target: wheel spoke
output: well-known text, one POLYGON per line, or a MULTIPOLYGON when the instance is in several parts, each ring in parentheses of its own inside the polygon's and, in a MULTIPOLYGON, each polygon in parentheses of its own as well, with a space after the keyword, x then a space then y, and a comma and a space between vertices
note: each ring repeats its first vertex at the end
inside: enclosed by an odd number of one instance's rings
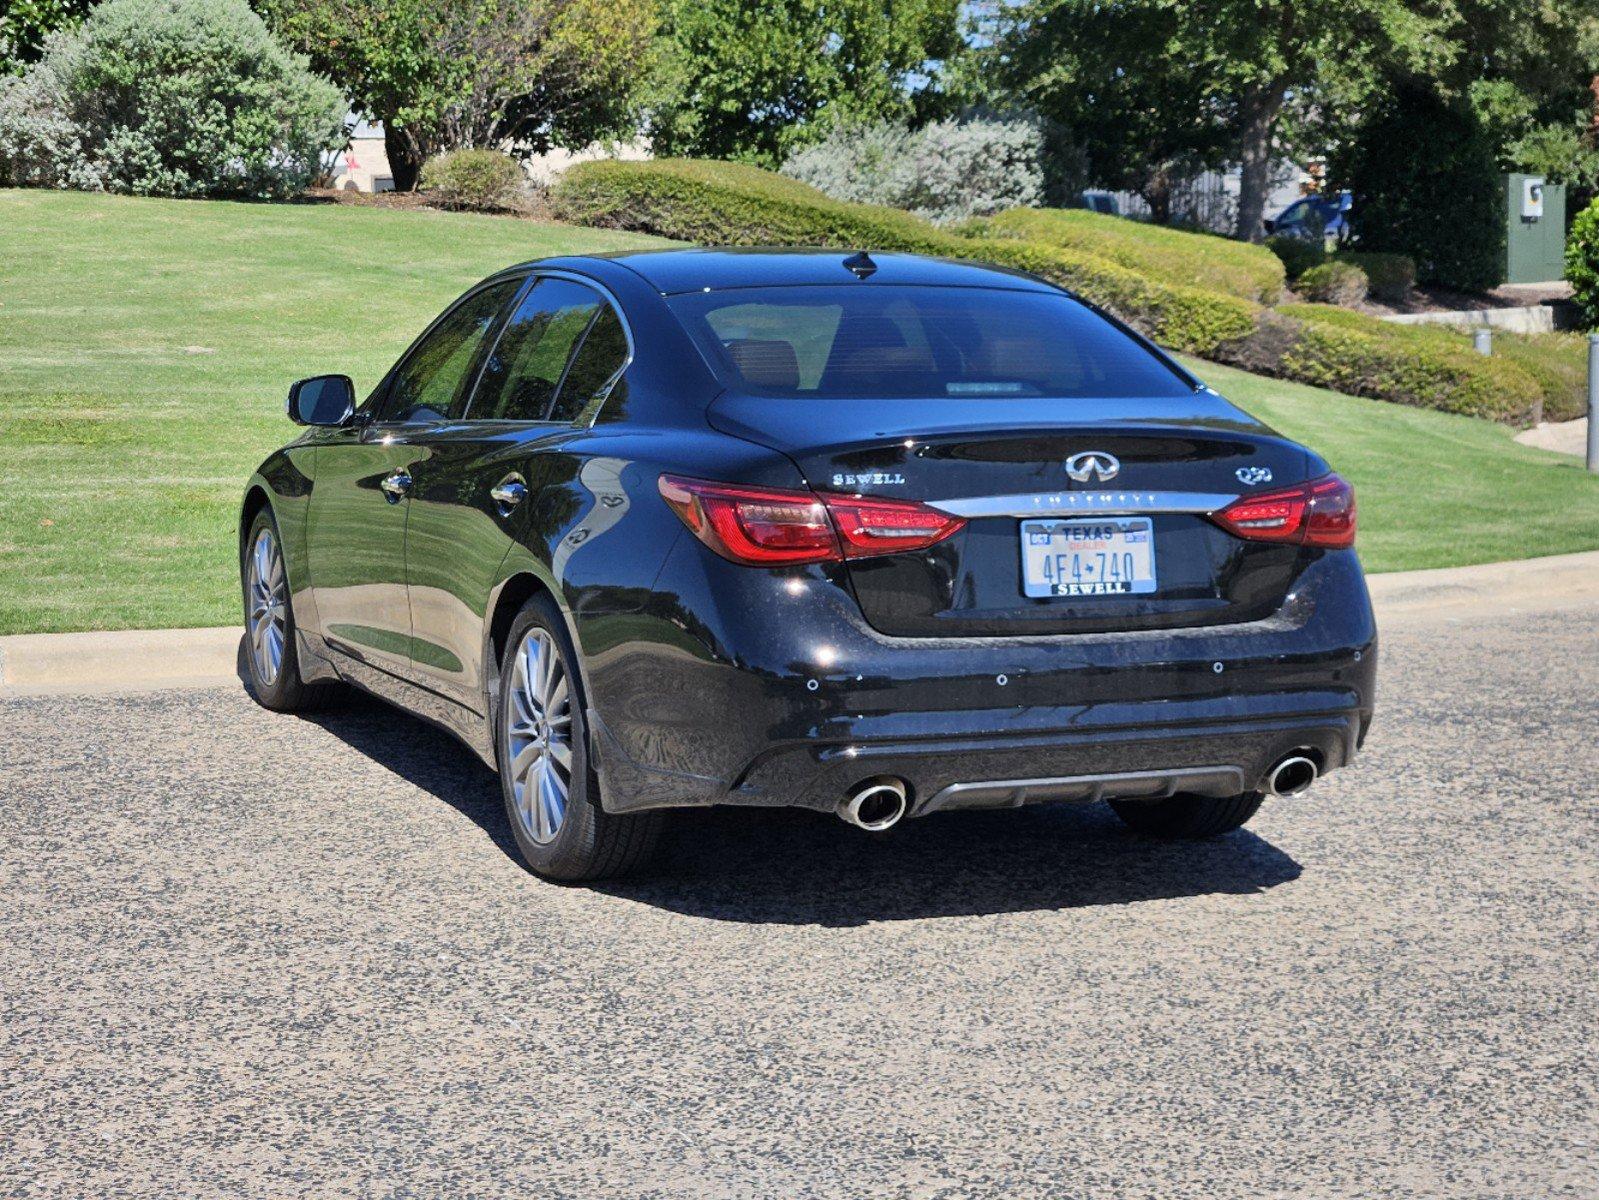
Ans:
POLYGON ((566 803, 566 789, 554 770, 547 767, 543 774, 543 784, 542 795, 544 800, 547 825, 551 834, 558 831, 563 822, 566 803))
POLYGON ((570 747, 552 740, 548 748, 549 758, 570 777, 571 769, 572 755, 570 747))
POLYGON ((513 780, 522 780, 527 777, 531 768, 536 765, 542 754, 539 744, 534 741, 530 741, 514 751, 510 768, 513 780))

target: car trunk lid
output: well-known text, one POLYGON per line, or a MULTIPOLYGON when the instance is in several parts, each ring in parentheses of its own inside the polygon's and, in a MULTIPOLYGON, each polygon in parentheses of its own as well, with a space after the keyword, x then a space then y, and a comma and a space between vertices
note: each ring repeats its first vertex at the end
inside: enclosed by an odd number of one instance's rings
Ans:
POLYGON ((966 526, 943 542, 917 552, 851 560, 846 571, 869 624, 896 636, 1004 636, 1162 629, 1255 620, 1279 608, 1308 552, 1301 547, 1245 541, 1221 529, 1205 515, 1252 491, 1300 483, 1324 468, 1306 452, 1205 389, 1183 399, 1072 401, 1063 416, 1041 421, 1039 400, 988 400, 976 422, 970 405, 931 400, 775 399, 725 393, 708 410, 712 426, 787 454, 815 490, 921 501, 966 518, 966 526), (1114 529, 1113 547, 1142 555, 1141 543, 1151 547, 1152 562, 1134 565, 1140 577, 1152 566, 1153 581, 1107 582, 1098 594, 1038 594, 1043 557, 1076 580, 1060 590, 1082 593, 1081 581, 1117 570, 1092 554, 1061 555, 1071 539, 1104 537, 1114 529), (1037 546, 1031 571, 1025 568, 1029 538, 1037 546))

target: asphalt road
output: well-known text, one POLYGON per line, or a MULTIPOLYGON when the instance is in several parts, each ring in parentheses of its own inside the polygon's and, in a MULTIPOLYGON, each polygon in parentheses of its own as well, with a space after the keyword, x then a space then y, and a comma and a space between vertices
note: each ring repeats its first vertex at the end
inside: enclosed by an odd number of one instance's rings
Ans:
POLYGON ((266 714, 235 689, 0 700, 0 1196, 833 1197, 1599 1197, 1599 606, 1558 613, 1406 621, 1386 634, 1379 719, 1363 759, 1301 800, 1271 802, 1248 831, 1205 845, 1137 841, 1098 808, 930 817, 878 842, 822 815, 748 812, 684 814, 673 846, 647 878, 590 891, 542 884, 516 865, 491 776, 439 733, 369 702, 307 720, 266 714))

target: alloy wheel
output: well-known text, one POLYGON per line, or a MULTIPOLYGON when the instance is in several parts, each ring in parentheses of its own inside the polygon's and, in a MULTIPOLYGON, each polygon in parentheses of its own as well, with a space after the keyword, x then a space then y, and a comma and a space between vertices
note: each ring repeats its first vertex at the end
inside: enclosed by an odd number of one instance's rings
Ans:
POLYGON ((570 796, 573 755, 571 689, 553 639, 547 631, 534 627, 527 632, 515 654, 505 715, 509 774, 518 820, 528 837, 540 845, 553 841, 564 823, 570 796))
POLYGON ((282 555, 272 529, 263 527, 259 532, 250 556, 248 591, 249 598, 248 633, 252 657, 258 678, 265 685, 270 686, 275 683, 282 668, 287 632, 287 588, 282 555))

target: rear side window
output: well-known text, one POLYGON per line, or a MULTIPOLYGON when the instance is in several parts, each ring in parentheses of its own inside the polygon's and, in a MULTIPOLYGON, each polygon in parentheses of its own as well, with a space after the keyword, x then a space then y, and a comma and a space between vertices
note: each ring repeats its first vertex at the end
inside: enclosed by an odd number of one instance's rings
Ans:
POLYGON ((511 279, 489 286, 471 295, 450 310, 409 354, 395 371, 376 419, 381 422, 430 423, 459 416, 470 372, 490 328, 523 284, 523 279, 511 279))
POLYGON ((866 285, 739 289, 674 296, 668 301, 728 385, 749 393, 775 396, 963 398, 1041 397, 1069 399, 1184 396, 1193 385, 1143 344, 1089 308, 1062 294, 985 289, 866 285))
POLYGON ((602 304, 571 362, 550 415, 550 420, 579 423, 593 416, 593 411, 610 393, 627 362, 629 351, 627 336, 619 316, 609 304, 602 304))
POLYGON ((546 421, 568 364, 596 315, 606 306, 597 291, 569 280, 548 278, 540 280, 519 304, 485 363, 469 415, 474 420, 546 421))

